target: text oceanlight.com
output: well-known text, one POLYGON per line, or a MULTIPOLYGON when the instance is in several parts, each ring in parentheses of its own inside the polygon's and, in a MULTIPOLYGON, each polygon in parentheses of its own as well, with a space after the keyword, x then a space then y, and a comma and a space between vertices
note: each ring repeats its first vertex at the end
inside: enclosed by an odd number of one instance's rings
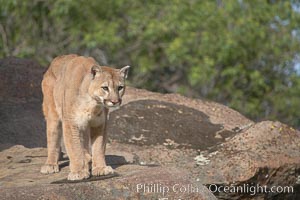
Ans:
POLYGON ((177 183, 172 185, 165 185, 161 183, 152 183, 148 184, 142 183, 136 185, 135 191, 138 193, 153 193, 160 194, 165 197, 169 193, 203 193, 206 188, 212 193, 237 193, 253 195, 253 196, 260 193, 293 193, 294 189, 293 186, 264 186, 257 184, 253 184, 231 185, 221 185, 211 184, 206 187, 201 185, 185 184, 181 184, 177 183))
POLYGON ((293 186, 269 186, 269 187, 265 185, 263 186, 259 184, 244 184, 236 186, 237 185, 228 185, 222 186, 224 185, 218 185, 212 184, 207 186, 207 188, 213 193, 232 193, 249 194, 253 196, 260 193, 292 193, 295 191, 294 190, 293 186))

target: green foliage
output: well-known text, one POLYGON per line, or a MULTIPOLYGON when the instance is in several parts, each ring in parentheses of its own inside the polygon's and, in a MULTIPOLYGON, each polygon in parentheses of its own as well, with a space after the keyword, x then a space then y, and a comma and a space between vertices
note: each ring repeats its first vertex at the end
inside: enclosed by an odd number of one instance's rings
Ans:
POLYGON ((213 1, 175 0, 171 2, 154 0, 150 1, 123 0, 111 1, 77 0, 50 0, 46 1, 34 0, 0 0, 0 57, 8 56, 33 57, 44 64, 48 63, 57 55, 69 53, 76 53, 94 56, 101 62, 105 63, 102 56, 107 54, 108 62, 119 66, 129 64, 133 66, 130 77, 132 85, 162 92, 179 92, 186 95, 196 97, 200 96, 218 101, 238 110, 254 120, 265 119, 276 119, 298 127, 300 126, 300 118, 297 112, 300 108, 300 78, 294 68, 294 62, 300 51, 300 13, 293 10, 292 1, 224 0, 213 1))

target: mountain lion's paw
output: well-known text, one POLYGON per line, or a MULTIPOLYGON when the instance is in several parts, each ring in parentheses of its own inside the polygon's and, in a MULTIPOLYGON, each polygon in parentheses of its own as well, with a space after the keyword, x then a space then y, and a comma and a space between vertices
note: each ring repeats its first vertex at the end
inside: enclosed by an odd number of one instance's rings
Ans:
POLYGON ((90 173, 88 171, 84 170, 85 171, 75 172, 70 172, 68 176, 68 180, 81 180, 86 179, 90 177, 90 173))
POLYGON ((114 174, 114 171, 111 166, 107 166, 103 167, 96 167, 92 169, 92 175, 95 176, 99 176, 103 175, 114 174))
POLYGON ((40 172, 43 174, 48 174, 55 173, 59 172, 59 168, 58 164, 52 164, 54 165, 50 164, 46 164, 42 166, 40 172))

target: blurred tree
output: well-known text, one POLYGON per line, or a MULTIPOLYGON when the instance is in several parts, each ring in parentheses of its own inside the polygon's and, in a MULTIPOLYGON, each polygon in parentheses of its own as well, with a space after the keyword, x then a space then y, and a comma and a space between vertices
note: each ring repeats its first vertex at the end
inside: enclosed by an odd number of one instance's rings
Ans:
POLYGON ((162 92, 178 92, 188 96, 197 97, 203 97, 223 103, 241 112, 254 120, 267 119, 276 119, 300 128, 300 118, 298 112, 300 108, 300 76, 295 70, 295 58, 299 56, 300 46, 300 13, 295 1, 222 0, 208 1, 186 0, 188 1, 173 0, 172 2, 155 0, 151 1, 121 0, 116 1, 70 0, 9 0, 0 0, 0 56, 8 56, 33 57, 43 64, 50 62, 52 58, 59 54, 76 53, 93 56, 103 64, 107 62, 118 66, 129 64, 133 66, 130 77, 132 85, 162 92))

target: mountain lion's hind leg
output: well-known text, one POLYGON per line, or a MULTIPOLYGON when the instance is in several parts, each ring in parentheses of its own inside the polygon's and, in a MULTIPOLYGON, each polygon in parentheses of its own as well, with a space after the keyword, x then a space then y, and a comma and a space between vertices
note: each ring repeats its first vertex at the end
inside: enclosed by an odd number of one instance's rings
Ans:
POLYGON ((44 96, 43 103, 43 109, 46 121, 47 137, 47 145, 48 155, 46 163, 42 166, 40 172, 44 174, 56 173, 59 172, 59 168, 58 163, 60 152, 60 144, 62 132, 58 115, 55 108, 55 105, 52 93, 53 89, 51 86, 45 84, 46 81, 43 81, 42 86, 44 96))
POLYGON ((59 168, 58 163, 60 151, 60 140, 61 136, 60 123, 58 120, 48 119, 47 122, 47 143, 48 155, 46 163, 42 166, 41 171, 41 173, 46 174, 55 173, 59 172, 59 168))

